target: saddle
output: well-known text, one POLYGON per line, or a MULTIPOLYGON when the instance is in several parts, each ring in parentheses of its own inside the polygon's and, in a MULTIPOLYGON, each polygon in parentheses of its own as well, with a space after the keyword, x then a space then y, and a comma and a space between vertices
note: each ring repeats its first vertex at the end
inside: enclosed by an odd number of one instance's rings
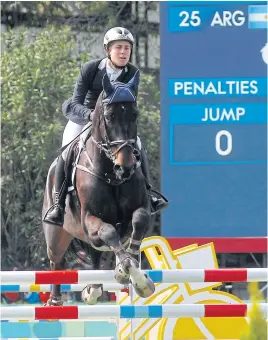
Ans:
POLYGON ((76 166, 75 165, 78 161, 82 150, 79 146, 80 142, 79 140, 80 139, 76 140, 70 145, 69 149, 65 163, 65 174, 68 185, 68 192, 74 191, 75 187, 75 180, 74 182, 76 166))

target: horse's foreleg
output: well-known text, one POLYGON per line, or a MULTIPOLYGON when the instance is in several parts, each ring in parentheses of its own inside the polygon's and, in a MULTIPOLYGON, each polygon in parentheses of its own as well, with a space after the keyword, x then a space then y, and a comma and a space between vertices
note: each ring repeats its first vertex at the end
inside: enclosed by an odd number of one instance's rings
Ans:
MULTIPOLYGON (((137 261, 139 261, 140 253, 140 246, 150 222, 150 212, 143 208, 139 208, 133 213, 132 222, 133 231, 130 240, 129 246, 127 252, 131 254, 137 261)), ((134 266, 129 270, 131 282, 137 294, 142 297, 147 297, 153 294, 155 290, 154 284, 144 271, 134 266)))
POLYGON ((120 272, 117 270, 118 274, 115 279, 120 283, 125 284, 129 284, 129 274, 128 269, 130 266, 129 260, 133 260, 130 254, 126 252, 120 240, 120 237, 117 231, 113 225, 103 222, 101 219, 94 216, 87 215, 81 220, 84 220, 84 228, 91 242, 96 246, 100 247, 103 243, 107 245, 114 252, 118 259, 120 264, 122 265, 122 270, 120 267, 120 272))
POLYGON ((124 248, 120 240, 120 237, 116 230, 112 225, 102 222, 98 234, 99 238, 107 245, 108 245, 115 254, 119 263, 116 267, 115 274, 115 279, 120 283, 125 285, 129 283, 130 274, 129 271, 130 267, 134 266, 138 267, 138 262, 134 259, 132 257, 124 248))
MULTIPOLYGON (((119 262, 115 270, 115 278, 119 283, 124 284, 128 284, 130 279, 137 294, 142 297, 148 297, 153 294, 155 288, 154 284, 144 271, 139 269, 139 263, 135 257, 128 251, 126 251, 121 243, 119 235, 116 230, 112 225, 102 222, 98 234, 99 238, 109 246, 114 252, 119 262)), ((142 239, 144 232, 141 231, 141 223, 137 223, 141 218, 139 217, 135 223, 135 226, 139 226, 135 230, 135 238, 139 235, 140 239, 142 239)), ((139 213, 141 214, 139 215, 144 217, 147 215, 139 213)), ((132 242, 132 246, 134 245, 136 246, 135 242, 132 242)), ((145 219, 142 220, 146 223, 145 219)), ((145 231, 145 226, 143 228, 145 231)))
MULTIPOLYGON (((139 263, 129 252, 125 250, 120 240, 120 237, 116 229, 110 224, 104 222, 100 219, 92 216, 87 216, 85 220, 85 227, 87 231, 88 236, 92 242, 98 243, 99 239, 100 240, 110 247, 115 254, 119 262, 115 270, 115 278, 119 283, 124 284, 128 284, 130 277, 134 287, 137 293, 142 297, 148 297, 153 293, 155 288, 153 282, 148 278, 147 274, 139 269, 139 263)), ((138 231, 141 229, 137 228, 136 230, 138 231)))
POLYGON ((132 223, 133 231, 130 238, 130 242, 127 251, 138 261, 139 261, 140 249, 141 244, 145 234, 149 227, 150 221, 150 212, 143 208, 138 208, 133 214, 132 219, 132 223))

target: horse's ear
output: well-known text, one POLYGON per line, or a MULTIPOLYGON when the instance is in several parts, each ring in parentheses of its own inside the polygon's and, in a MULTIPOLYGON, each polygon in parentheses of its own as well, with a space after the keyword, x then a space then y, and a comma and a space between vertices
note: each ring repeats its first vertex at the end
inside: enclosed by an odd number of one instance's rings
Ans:
POLYGON ((128 83, 128 84, 133 91, 134 89, 134 92, 138 92, 137 91, 139 85, 140 77, 140 72, 141 71, 137 70, 133 77, 128 83))
POLYGON ((113 85, 112 85, 108 76, 106 72, 105 74, 102 81, 103 87, 103 89, 105 93, 105 97, 107 97, 112 93, 113 93, 114 90, 113 85))

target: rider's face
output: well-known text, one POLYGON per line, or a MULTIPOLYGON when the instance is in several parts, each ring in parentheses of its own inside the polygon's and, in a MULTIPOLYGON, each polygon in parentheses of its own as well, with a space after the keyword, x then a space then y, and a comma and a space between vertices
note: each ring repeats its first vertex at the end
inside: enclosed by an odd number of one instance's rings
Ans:
POLYGON ((109 47, 109 51, 112 62, 116 65, 121 66, 121 67, 126 65, 129 61, 131 52, 131 45, 129 42, 125 41, 118 41, 114 43, 109 47))

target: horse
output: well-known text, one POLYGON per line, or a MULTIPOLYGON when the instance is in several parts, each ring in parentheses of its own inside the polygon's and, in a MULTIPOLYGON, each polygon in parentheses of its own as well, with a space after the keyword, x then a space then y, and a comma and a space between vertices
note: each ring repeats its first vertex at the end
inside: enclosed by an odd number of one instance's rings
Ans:
MULTIPOLYGON (((117 282, 124 285, 132 284, 137 294, 143 298, 151 296, 155 290, 155 284, 139 266, 140 246, 143 239, 150 226, 151 213, 148 189, 140 165, 140 155, 137 145, 137 127, 139 114, 136 95, 139 82, 139 71, 137 71, 131 80, 126 84, 118 82, 111 83, 106 73, 102 79, 103 89, 97 101, 92 121, 92 129, 90 135, 80 149, 74 168, 75 172, 72 183, 76 194, 67 193, 64 222, 62 227, 43 222, 43 228, 51 270, 62 270, 64 266, 64 257, 67 250, 73 242, 78 241, 88 247, 87 257, 93 270, 103 269, 102 257, 106 254, 115 254, 117 264, 114 270, 114 277, 117 282)), ((42 211, 42 217, 53 202, 52 195, 55 165, 55 159, 48 171, 42 211)), ((82 298, 88 304, 96 304, 102 293, 103 285, 99 284, 88 284, 82 292, 82 298)), ((53 285, 47 305, 63 305, 59 285, 53 285)))

